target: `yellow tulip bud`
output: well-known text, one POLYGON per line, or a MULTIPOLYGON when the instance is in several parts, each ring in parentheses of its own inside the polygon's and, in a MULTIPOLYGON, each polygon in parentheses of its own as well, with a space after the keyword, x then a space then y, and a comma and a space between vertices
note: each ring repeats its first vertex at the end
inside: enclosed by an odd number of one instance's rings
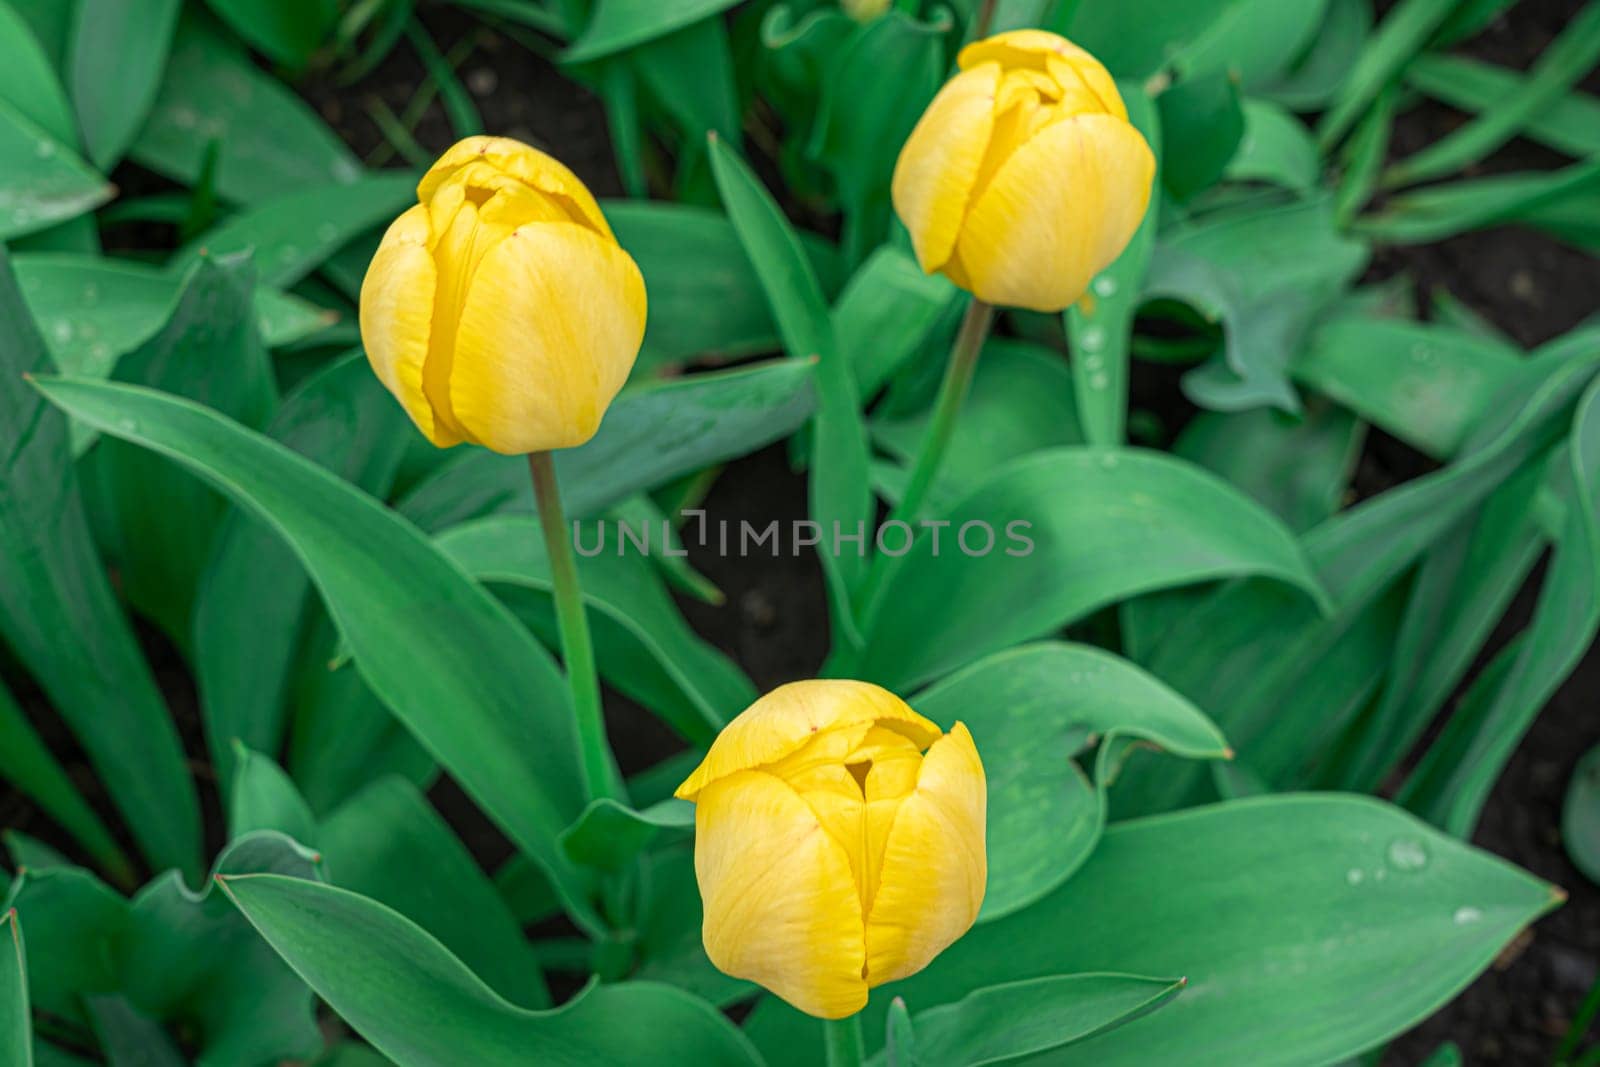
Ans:
POLYGON ((367 355, 378 376, 427 438, 441 448, 465 441, 514 455, 575 446, 589 440, 631 369, 643 337, 647 294, 635 262, 621 249, 591 193, 569 169, 540 151, 508 138, 469 137, 449 149, 420 180, 417 204, 391 224, 368 270, 360 295, 360 327, 367 355))
POLYGON ((1115 260, 1135 232, 1149 204, 1155 160, 1142 135, 1130 123, 1113 78, 1093 56, 1057 35, 1037 30, 1017 30, 970 44, 958 56, 960 71, 935 97, 904 145, 893 176, 892 193, 896 211, 909 230, 919 262, 927 273, 941 272, 986 303, 1060 312, 1083 295, 1094 275, 1115 260))
POLYGON ((726 973, 761 984, 799 1009, 815 1016, 840 1019, 862 1009, 871 988, 915 973, 969 929, 978 914, 986 884, 984 771, 969 732, 958 722, 948 735, 883 688, 854 680, 814 680, 787 684, 764 696, 727 726, 676 795, 696 803, 695 868, 704 905, 703 941, 710 960, 726 973))

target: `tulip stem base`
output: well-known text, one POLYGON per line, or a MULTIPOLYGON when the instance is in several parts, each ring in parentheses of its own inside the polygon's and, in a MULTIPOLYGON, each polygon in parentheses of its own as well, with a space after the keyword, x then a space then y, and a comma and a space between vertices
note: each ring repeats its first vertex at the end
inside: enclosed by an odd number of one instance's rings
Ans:
POLYGON ((555 608, 563 652, 563 659, 572 695, 584 773, 591 798, 623 799, 619 775, 606 736, 593 650, 570 534, 564 515, 551 453, 540 452, 527 455, 533 487, 550 567, 555 608))
POLYGON ((823 1020, 827 1067, 861 1067, 866 1057, 859 1013, 842 1019, 831 1019, 823 1020))

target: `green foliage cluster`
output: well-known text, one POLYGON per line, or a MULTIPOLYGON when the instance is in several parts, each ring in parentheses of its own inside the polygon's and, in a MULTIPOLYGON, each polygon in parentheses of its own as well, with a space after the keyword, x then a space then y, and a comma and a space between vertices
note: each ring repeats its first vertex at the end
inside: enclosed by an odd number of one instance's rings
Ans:
MULTIPOLYGON (((824 553, 834 669, 893 687, 940 724, 968 723, 989 773, 989 893, 977 927, 924 972, 873 996, 866 1050, 880 1064, 1322 1064, 1370 1053, 1456 994, 1560 892, 1465 843, 1513 749, 1600 626, 1600 329, 1589 323, 1529 353, 1444 297, 1420 309, 1408 278, 1358 286, 1375 250, 1516 223, 1591 253, 1600 248, 1600 103, 1572 87, 1600 58, 1600 4, 1585 4, 1529 72, 1506 70, 1451 52, 1515 5, 1509 0, 1401 0, 1376 22, 1369 0, 893 0, 452 0, 506 40, 549 57, 603 100, 627 198, 604 206, 650 288, 651 319, 637 371, 594 440, 556 460, 570 512, 584 521, 662 519, 703 494, 721 465, 779 440, 807 475, 811 518, 852 529, 901 492, 965 297, 917 268, 887 198, 896 151, 979 19, 1062 32, 1104 59, 1161 162, 1154 208, 1131 245, 1064 317, 1012 314, 987 346, 929 509, 950 521, 1032 522, 1031 556, 936 554, 924 538, 869 586, 866 561, 824 553), (1142 361, 1184 364, 1183 391, 1202 411, 1164 451, 1127 397, 1142 361), (1352 471, 1371 427, 1433 460, 1429 473, 1356 501, 1352 471), (1429 734, 1511 601, 1547 557, 1533 616, 1429 734), (1422 97, 1463 109, 1469 120, 1414 155, 1391 158, 1393 121, 1422 97), (1571 159, 1555 171, 1466 174, 1515 136, 1571 159), (798 213, 837 221, 837 241, 794 228, 798 213)), ((710 967, 700 946, 689 809, 669 794, 720 727, 757 696, 750 678, 688 626, 672 596, 721 596, 679 556, 580 559, 600 674, 690 748, 629 780, 627 802, 585 800, 543 545, 522 461, 466 447, 439 454, 423 443, 353 349, 360 278, 383 225, 412 200, 416 174, 362 164, 294 90, 306 73, 351 83, 408 48, 427 75, 407 110, 371 105, 394 157, 426 165, 412 128, 436 98, 459 136, 484 127, 458 72, 469 53, 440 51, 411 0, 0 0, 0 667, 0 776, 54 822, 60 848, 15 832, 0 948, 0 1064, 816 1064, 823 1054, 817 1024, 710 967), (205 856, 195 771, 132 618, 163 633, 195 680, 205 759, 226 815, 226 847, 205 856), (487 873, 425 796, 449 776, 514 847, 487 873), (77 744, 99 783, 87 796, 40 732, 77 744), (160 192, 120 197, 106 176, 119 168, 160 192), (718 1009, 756 1001, 739 1027, 718 1009)), ((1600 788, 1593 756, 1573 782, 1565 835, 1579 865, 1600 876, 1600 788)))

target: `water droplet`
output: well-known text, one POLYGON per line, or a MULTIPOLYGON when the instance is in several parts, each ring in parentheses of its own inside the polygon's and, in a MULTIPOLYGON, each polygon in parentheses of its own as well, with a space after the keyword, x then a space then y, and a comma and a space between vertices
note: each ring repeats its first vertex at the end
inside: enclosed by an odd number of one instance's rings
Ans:
POLYGON ((1426 867, 1429 861, 1429 855, 1425 845, 1420 840, 1409 838, 1398 838, 1391 842, 1387 851, 1388 862, 1396 869, 1402 871, 1414 871, 1426 867))
POLYGON ((35 154, 40 159, 48 159, 54 156, 56 152, 56 147, 53 141, 41 140, 35 145, 35 154))
POLYGON ((1457 909, 1452 917, 1454 922, 1462 925, 1474 923, 1482 919, 1483 914, 1480 909, 1470 906, 1462 906, 1457 909))
POLYGON ((73 334, 73 328, 71 322, 64 320, 56 320, 51 327, 51 333, 58 344, 65 344, 71 341, 73 334))
POLYGON ((1102 390, 1108 387, 1109 383, 1108 377, 1102 373, 1095 373, 1089 379, 1089 383, 1090 387, 1096 390, 1102 390))
POLYGON ((97 302, 99 298, 99 293, 98 286, 93 283, 89 283, 84 286, 82 296, 82 301, 87 304, 93 304, 97 302))
POLYGON ((1106 334, 1103 327, 1091 326, 1084 330, 1081 342, 1084 349, 1088 351, 1098 350, 1104 347, 1106 340, 1106 334))
POLYGON ((1115 279, 1109 276, 1101 276, 1094 281, 1092 288, 1096 295, 1102 298, 1108 298, 1114 295, 1118 289, 1118 285, 1115 279))
POLYGON ((139 428, 139 424, 137 420, 129 417, 124 417, 117 420, 118 427, 121 431, 131 433, 137 432, 139 428))
POLYGON ((1364 879, 1364 872, 1358 868, 1352 868, 1347 871, 1346 878, 1347 883, 1352 886, 1360 884, 1364 879))
POLYGON ((324 223, 317 228, 317 236, 320 242, 330 242, 337 238, 339 233, 337 226, 331 223, 324 223))
POLYGON ((1103 468, 1108 470, 1115 469, 1118 465, 1118 458, 1115 453, 1109 452, 1104 452, 1100 458, 1100 464, 1103 468))

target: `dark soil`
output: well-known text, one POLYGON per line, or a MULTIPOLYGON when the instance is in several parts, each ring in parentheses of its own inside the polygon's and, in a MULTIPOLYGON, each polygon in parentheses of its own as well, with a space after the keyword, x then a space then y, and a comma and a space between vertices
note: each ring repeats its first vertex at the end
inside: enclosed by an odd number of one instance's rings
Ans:
MULTIPOLYGON (((1600 684, 1600 654, 1591 654, 1546 707, 1516 753, 1487 805, 1475 843, 1565 888, 1571 898, 1504 953, 1500 961, 1445 1009, 1396 1041, 1383 1058, 1384 1065, 1419 1064, 1445 1040, 1459 1043, 1469 1063, 1547 1064, 1575 1009, 1600 972, 1600 891, 1571 865, 1561 847, 1558 828, 1563 794, 1577 758, 1600 741, 1600 719, 1591 713, 1600 684)), ((1600 309, 1600 261, 1530 231, 1503 227, 1422 247, 1384 250, 1373 265, 1371 280, 1404 273, 1416 280, 1423 295, 1442 288, 1526 347, 1557 337, 1600 309)), ((547 148, 566 162, 602 197, 622 194, 600 101, 529 48, 450 9, 424 8, 425 25, 444 53, 470 40, 473 49, 459 72, 490 129, 547 148)), ((812 555, 754 561, 726 558, 690 543, 690 562, 727 594, 721 607, 679 597, 685 615, 697 631, 737 661, 761 690, 815 673, 829 646, 820 568, 812 555)), ((416 57, 403 42, 375 72, 351 87, 326 76, 303 84, 306 95, 363 158, 378 165, 394 156, 367 110, 373 98, 402 114, 424 78, 416 57)), ((780 445, 729 464, 703 503, 710 523, 803 519, 806 488, 780 445)), ((1581 5, 1580 0, 1524 0, 1463 49, 1489 61, 1525 69, 1581 5)), ((189 680, 169 645, 146 633, 144 641, 188 743, 205 800, 208 844, 219 845, 222 831, 189 680)), ((625 771, 636 771, 683 747, 653 717, 614 694, 607 694, 607 721, 625 771)), ((1140 363, 1132 379, 1133 403, 1151 414, 1167 441, 1194 412, 1178 388, 1182 368, 1140 363)), ((1355 481, 1363 496, 1414 477, 1431 466, 1425 458, 1384 434, 1373 432, 1355 481)), ((19 697, 88 796, 109 816, 104 796, 67 733, 17 671, 5 670, 19 697)), ((441 782, 432 798, 480 858, 491 867, 510 852, 505 842, 451 783, 441 782)), ((1438 138, 1464 119, 1449 108, 1424 101, 1398 119, 1391 152, 1401 157, 1438 138)), ((0 792, 0 822, 81 855, 22 797, 0 792)), ((1482 173, 1561 166, 1563 158, 1519 139, 1482 165, 1482 173)), ((414 131, 423 150, 436 154, 453 139, 442 109, 435 101, 414 131)), ((1491 654, 1528 622, 1537 591, 1524 591, 1491 643, 1491 654)), ((149 186, 148 176, 117 174, 124 189, 149 186)), ((1600 92, 1600 79, 1591 74, 1584 88, 1600 92)))

